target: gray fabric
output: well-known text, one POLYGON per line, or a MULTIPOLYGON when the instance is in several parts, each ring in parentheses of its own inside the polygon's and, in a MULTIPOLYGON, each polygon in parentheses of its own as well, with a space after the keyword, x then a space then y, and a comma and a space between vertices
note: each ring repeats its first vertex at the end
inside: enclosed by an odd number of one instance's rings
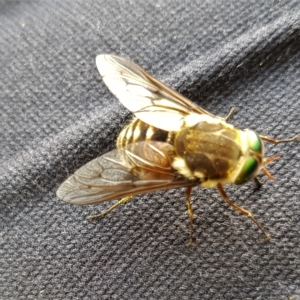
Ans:
POLYGON ((241 128, 251 128, 262 134, 283 138, 299 133, 300 108, 300 1, 162 1, 4 1, 0 2, 0 102, 0 299, 290 299, 300 299, 300 203, 299 199, 300 157, 300 144, 267 145, 267 154, 283 153, 283 157, 268 167, 277 180, 273 182, 260 175, 264 185, 258 191, 252 182, 242 187, 227 186, 226 190, 233 201, 250 210, 270 232, 272 239, 270 243, 265 242, 262 234, 251 221, 228 208, 214 189, 195 188, 192 197, 195 214, 195 229, 196 247, 187 247, 189 229, 183 189, 137 196, 129 203, 119 208, 102 220, 89 223, 85 217, 105 210, 111 203, 90 207, 73 206, 56 199, 55 192, 60 183, 71 173, 88 161, 114 148, 115 141, 118 133, 131 117, 130 113, 112 96, 100 79, 95 64, 95 55, 102 53, 112 53, 130 58, 154 75, 212 113, 224 116, 233 105, 239 111, 229 122, 241 128))

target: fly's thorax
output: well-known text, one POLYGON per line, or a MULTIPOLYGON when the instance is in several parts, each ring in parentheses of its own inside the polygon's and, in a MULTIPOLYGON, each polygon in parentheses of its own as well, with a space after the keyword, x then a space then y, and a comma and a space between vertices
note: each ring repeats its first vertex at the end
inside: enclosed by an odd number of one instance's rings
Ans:
POLYGON ((260 138, 255 132, 248 130, 239 130, 221 120, 205 117, 202 121, 191 127, 185 127, 175 136, 174 146, 176 155, 172 165, 180 174, 192 180, 199 179, 203 187, 215 187, 218 183, 225 184, 229 183, 242 184, 254 178, 262 166, 263 152, 263 144, 260 138))
POLYGON ((261 169, 263 164, 264 151, 264 147, 263 143, 258 134, 251 130, 244 130, 240 131, 240 135, 241 147, 243 155, 241 157, 237 166, 235 174, 233 183, 239 185, 243 184, 254 178, 261 169))
POLYGON ((232 179, 236 172, 236 168, 243 153, 240 143, 240 137, 239 130, 219 119, 203 116, 203 119, 194 126, 184 128, 178 132, 175 138, 174 145, 176 156, 172 165, 180 174, 192 180, 196 179, 200 179, 201 185, 205 187, 214 187, 218 183, 226 184, 232 182, 232 179))

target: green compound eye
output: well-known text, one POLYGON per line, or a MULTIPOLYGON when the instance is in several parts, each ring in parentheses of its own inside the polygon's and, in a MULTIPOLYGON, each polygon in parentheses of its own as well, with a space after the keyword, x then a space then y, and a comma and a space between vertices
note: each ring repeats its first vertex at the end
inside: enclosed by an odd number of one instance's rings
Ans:
POLYGON ((235 182, 235 184, 239 185, 245 183, 253 178, 259 166, 257 160, 251 157, 249 158, 247 158, 235 182))
POLYGON ((250 149, 256 152, 261 152, 262 150, 262 145, 261 141, 259 137, 255 132, 251 131, 249 131, 248 134, 248 140, 250 149))

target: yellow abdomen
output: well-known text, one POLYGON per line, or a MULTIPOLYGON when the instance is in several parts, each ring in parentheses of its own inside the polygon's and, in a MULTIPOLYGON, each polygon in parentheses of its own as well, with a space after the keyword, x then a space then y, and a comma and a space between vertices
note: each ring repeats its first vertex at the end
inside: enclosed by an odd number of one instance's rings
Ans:
POLYGON ((136 118, 134 118, 131 123, 124 127, 118 137, 117 142, 117 148, 122 148, 130 144, 143 141, 150 141, 148 140, 166 142, 172 144, 169 136, 172 136, 168 132, 157 128, 147 124, 136 118))

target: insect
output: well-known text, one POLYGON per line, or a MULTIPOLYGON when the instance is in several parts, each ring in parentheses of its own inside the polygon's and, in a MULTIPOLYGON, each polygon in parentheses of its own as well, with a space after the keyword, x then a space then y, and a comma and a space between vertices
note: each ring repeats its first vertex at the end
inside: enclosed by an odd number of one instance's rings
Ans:
POLYGON ((131 123, 124 127, 117 139, 117 149, 107 153, 91 161, 79 169, 62 184, 57 191, 57 197, 71 204, 83 205, 96 204, 115 199, 122 198, 118 202, 99 215, 89 217, 89 220, 102 217, 118 206, 128 201, 135 195, 160 190, 164 190, 181 187, 186 187, 186 194, 185 198, 190 220, 190 239, 189 244, 193 245, 193 212, 190 199, 192 188, 198 185, 209 188, 216 187, 226 203, 237 211, 249 217, 260 229, 269 241, 270 235, 250 212, 232 202, 223 189, 223 185, 228 184, 240 185, 254 179, 259 185, 257 174, 261 171, 272 180, 273 178, 266 168, 267 164, 277 159, 280 155, 276 155, 268 158, 264 157, 264 141, 276 144, 300 140, 299 135, 291 138, 280 140, 258 134, 251 130, 239 130, 226 122, 232 111, 224 118, 215 116, 192 102, 183 96, 154 78, 136 64, 126 59, 112 55, 97 55, 96 64, 100 74, 107 86, 123 105, 132 112, 135 116, 131 123))

